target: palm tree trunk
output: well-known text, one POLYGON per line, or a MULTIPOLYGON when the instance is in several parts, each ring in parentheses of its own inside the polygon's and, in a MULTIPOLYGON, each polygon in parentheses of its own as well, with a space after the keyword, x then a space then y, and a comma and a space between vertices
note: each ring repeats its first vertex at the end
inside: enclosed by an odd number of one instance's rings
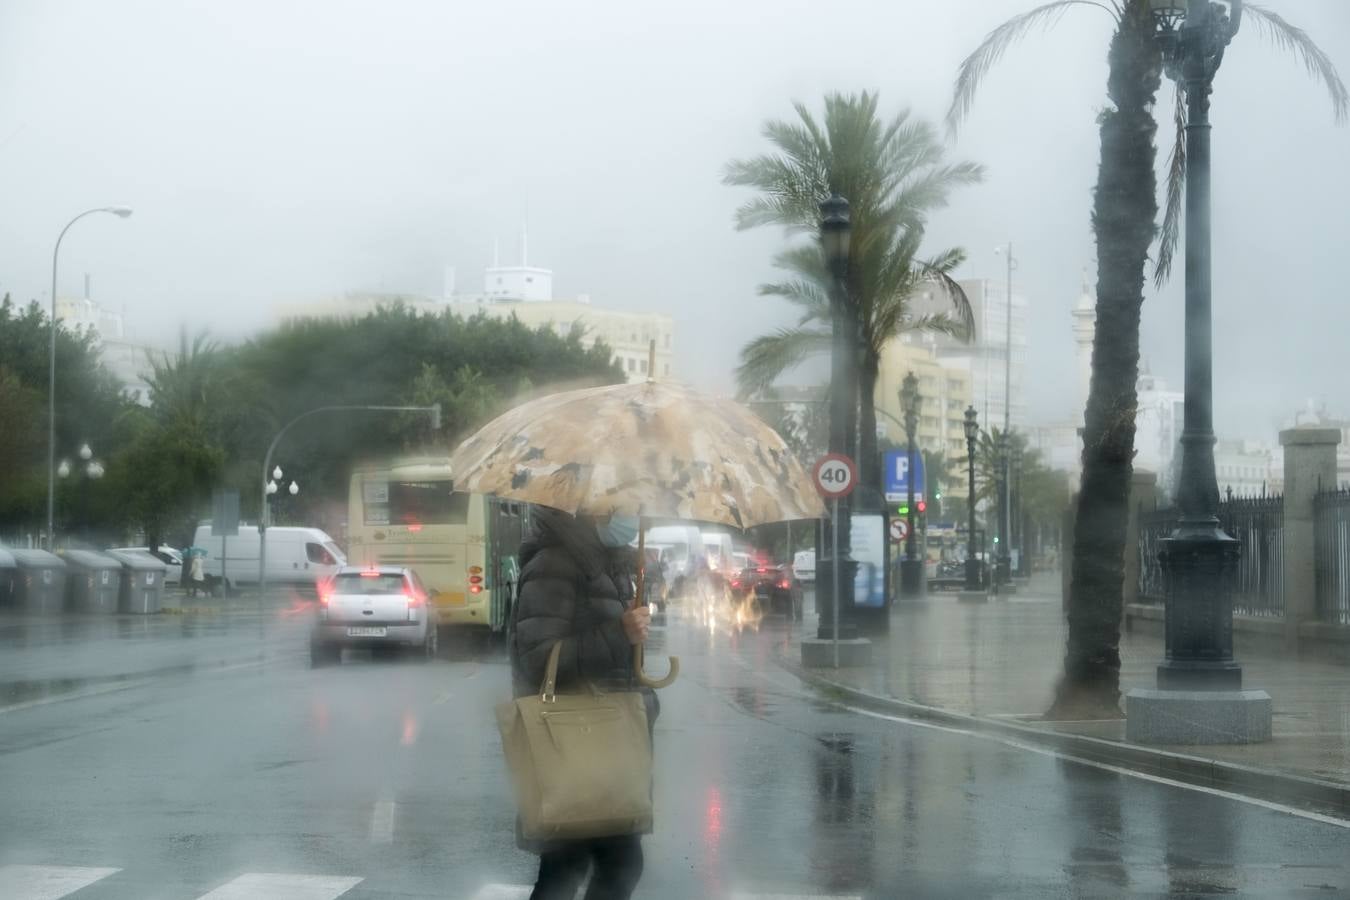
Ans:
POLYGON ((881 462, 878 455, 878 445, 876 423, 875 391, 879 375, 879 358, 866 350, 860 354, 859 367, 859 407, 858 463, 861 484, 880 492, 882 488, 882 477, 881 462))
POLYGON ((1098 248, 1097 314, 1090 387, 1085 416, 1082 483, 1077 508, 1068 609, 1069 630, 1064 671, 1049 717, 1058 718, 1119 716, 1120 625, 1122 612, 1123 558, 1134 443, 1140 319, 1147 254, 1155 232, 1156 200, 1153 102, 1160 83, 1160 60, 1145 2, 1128 3, 1109 50, 1108 94, 1115 107, 1100 114, 1101 157, 1092 220, 1098 248))

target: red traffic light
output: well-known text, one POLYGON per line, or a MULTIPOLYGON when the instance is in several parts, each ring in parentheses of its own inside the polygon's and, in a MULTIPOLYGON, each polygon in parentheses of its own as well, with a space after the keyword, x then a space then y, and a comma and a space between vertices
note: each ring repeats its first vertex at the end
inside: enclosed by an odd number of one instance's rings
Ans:
POLYGON ((919 500, 916 505, 917 511, 922 514, 922 513, 926 512, 926 502, 923 500, 919 500))

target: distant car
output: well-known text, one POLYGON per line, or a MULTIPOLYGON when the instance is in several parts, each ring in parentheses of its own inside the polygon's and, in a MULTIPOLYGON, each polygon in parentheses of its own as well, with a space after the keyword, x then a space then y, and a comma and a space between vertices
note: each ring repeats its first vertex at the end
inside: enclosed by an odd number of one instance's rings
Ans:
MULTIPOLYGON (((183 558, 181 552, 174 548, 161 544, 153 555, 168 566, 164 576, 164 585, 180 585, 183 565, 183 558)), ((136 547, 109 548, 115 550, 131 550, 149 553, 149 547, 136 547)))
POLYGON ((341 566, 333 576, 319 583, 318 619, 311 634, 310 645, 311 664, 315 666, 340 663, 342 648, 349 647, 400 649, 424 661, 434 659, 437 652, 437 624, 434 607, 428 605, 428 590, 411 568, 397 566, 341 566))
POLYGON ((804 584, 813 584, 815 580, 816 568, 816 556, 814 550, 806 550, 795 553, 792 565, 792 571, 798 581, 804 584))
POLYGON ((792 577, 790 565, 764 565, 744 568, 729 581, 732 591, 753 591, 761 609, 766 612, 781 612, 796 620, 802 620, 803 593, 792 577))

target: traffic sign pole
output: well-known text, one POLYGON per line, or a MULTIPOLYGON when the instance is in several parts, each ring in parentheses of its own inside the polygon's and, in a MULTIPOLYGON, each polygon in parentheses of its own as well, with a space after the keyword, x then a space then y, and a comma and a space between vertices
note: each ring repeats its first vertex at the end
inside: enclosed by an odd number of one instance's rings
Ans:
POLYGON ((837 563, 839 552, 839 500, 837 496, 832 501, 832 517, 835 525, 832 529, 832 551, 835 564, 831 566, 833 586, 832 619, 833 667, 837 670, 839 666, 839 616, 840 594, 839 574, 840 568, 837 563))
POLYGON ((830 563, 832 593, 831 597, 832 649, 834 669, 839 667, 839 611, 841 600, 840 569, 840 530, 852 524, 840 522, 840 499, 849 495, 854 489, 858 481, 858 473, 854 460, 843 454, 829 453, 819 459, 813 468, 813 480, 819 493, 831 503, 831 533, 832 553, 830 563))

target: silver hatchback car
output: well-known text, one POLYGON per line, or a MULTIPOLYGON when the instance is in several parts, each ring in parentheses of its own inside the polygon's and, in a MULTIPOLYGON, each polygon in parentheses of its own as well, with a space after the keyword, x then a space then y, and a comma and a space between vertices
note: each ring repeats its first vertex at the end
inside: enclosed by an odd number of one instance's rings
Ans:
POLYGON ((437 653, 437 624, 434 607, 428 604, 428 591, 412 569, 399 566, 342 566, 331 578, 319 583, 318 618, 310 639, 311 664, 315 666, 340 663, 343 647, 402 649, 425 661, 434 659, 437 653))

